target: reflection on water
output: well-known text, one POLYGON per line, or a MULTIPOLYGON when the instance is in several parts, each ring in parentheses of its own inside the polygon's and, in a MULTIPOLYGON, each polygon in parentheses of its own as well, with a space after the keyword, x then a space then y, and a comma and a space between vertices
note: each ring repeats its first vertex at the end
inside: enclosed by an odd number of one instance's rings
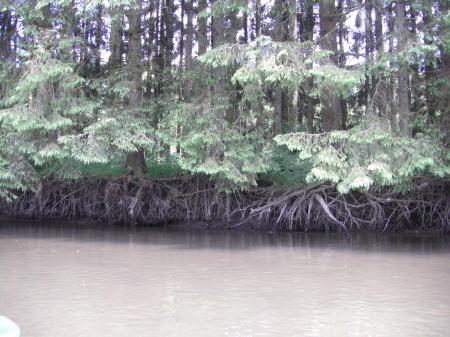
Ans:
POLYGON ((355 234, 348 236, 340 234, 271 234, 254 232, 207 232, 151 229, 137 230, 118 228, 0 224, 0 315, 11 317, 21 328, 23 337, 78 336, 131 336, 384 336, 450 336, 450 237, 441 235, 405 233, 401 234, 355 234))

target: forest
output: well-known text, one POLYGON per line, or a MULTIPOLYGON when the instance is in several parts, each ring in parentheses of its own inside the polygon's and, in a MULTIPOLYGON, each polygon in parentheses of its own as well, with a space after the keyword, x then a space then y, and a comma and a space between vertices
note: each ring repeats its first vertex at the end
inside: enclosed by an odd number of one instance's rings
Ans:
POLYGON ((108 223, 156 225, 179 221, 229 228, 245 227, 296 230, 348 230, 450 229, 450 2, 446 0, 336 0, 0 0, 0 215, 25 218, 92 219, 108 223))

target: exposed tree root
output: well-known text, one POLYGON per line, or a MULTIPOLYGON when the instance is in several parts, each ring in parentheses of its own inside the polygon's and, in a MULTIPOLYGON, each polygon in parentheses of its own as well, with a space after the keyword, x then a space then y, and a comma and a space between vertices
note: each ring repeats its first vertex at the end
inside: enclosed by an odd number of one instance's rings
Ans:
POLYGON ((303 231, 318 230, 335 230, 348 231, 358 229, 381 230, 418 229, 422 230, 433 229, 449 230, 450 206, 450 182, 446 180, 421 179, 416 181, 415 187, 407 192, 401 193, 388 188, 382 191, 372 191, 368 193, 351 193, 344 195, 338 193, 332 185, 310 185, 283 192, 272 187, 255 189, 244 192, 224 193, 219 191, 214 184, 204 177, 195 176, 162 180, 134 180, 127 177, 71 182, 46 181, 36 192, 18 193, 15 201, 0 200, 0 215, 22 218, 46 219, 50 218, 65 219, 74 219, 87 218, 110 224, 119 223, 123 224, 156 225, 171 222, 215 222, 227 228, 249 227, 277 230, 299 230, 303 231))

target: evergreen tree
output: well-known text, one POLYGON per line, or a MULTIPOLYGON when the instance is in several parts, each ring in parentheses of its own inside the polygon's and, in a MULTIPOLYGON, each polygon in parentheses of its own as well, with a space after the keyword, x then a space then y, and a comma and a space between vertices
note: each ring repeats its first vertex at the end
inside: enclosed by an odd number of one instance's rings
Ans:
POLYGON ((263 180, 286 181, 287 167, 298 171, 292 184, 331 182, 342 192, 392 185, 403 188, 420 175, 448 177, 450 39, 448 2, 438 0, 422 1, 325 1, 297 0, 265 2, 258 0, 136 0, 90 1, 54 0, 4 1, 0 5, 0 190, 1 196, 13 196, 12 191, 36 188, 44 178, 72 179, 80 177, 96 165, 117 168, 118 172, 136 177, 151 175, 153 168, 167 162, 185 175, 205 174, 225 190, 250 188, 263 180))

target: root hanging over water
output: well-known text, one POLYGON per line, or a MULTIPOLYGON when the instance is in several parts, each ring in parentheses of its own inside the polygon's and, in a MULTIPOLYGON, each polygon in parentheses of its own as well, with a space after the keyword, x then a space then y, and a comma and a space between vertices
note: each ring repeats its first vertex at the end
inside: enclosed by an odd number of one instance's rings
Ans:
POLYGON ((237 191, 230 193, 221 192, 214 183, 201 176, 193 176, 168 179, 149 180, 124 177, 113 179, 86 180, 74 182, 46 181, 34 192, 17 193, 17 198, 11 202, 0 198, 0 215, 18 218, 47 219, 92 219, 107 224, 159 225, 174 222, 195 223, 201 222, 206 226, 213 225, 225 228, 241 228, 306 231, 327 231, 331 230, 346 231, 364 229, 380 231, 408 229, 425 230, 432 229, 449 230, 450 206, 450 180, 422 179, 416 181, 413 189, 406 192, 398 192, 391 188, 363 193, 339 194, 332 185, 320 184, 297 187, 287 191, 280 191, 274 187, 256 188, 245 192, 237 191))

